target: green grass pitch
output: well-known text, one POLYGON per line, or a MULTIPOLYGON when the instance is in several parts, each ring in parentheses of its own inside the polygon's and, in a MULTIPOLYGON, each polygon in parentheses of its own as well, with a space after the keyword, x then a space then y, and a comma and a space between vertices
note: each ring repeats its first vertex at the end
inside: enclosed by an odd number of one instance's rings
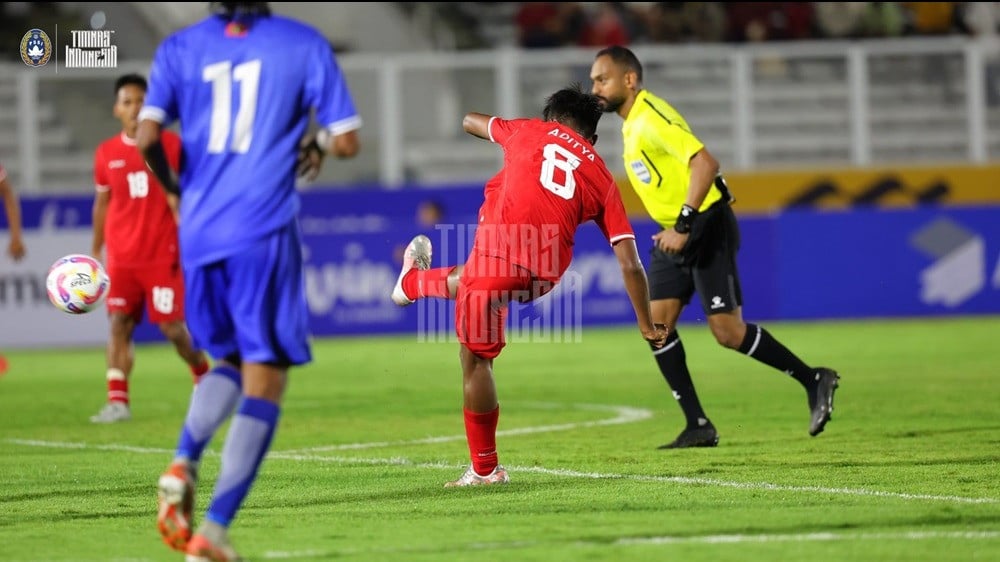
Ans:
MULTIPOLYGON (((704 405, 722 435, 717 449, 657 451, 682 428, 682 417, 636 329, 587 329, 571 344, 513 340, 495 364, 501 407, 499 454, 511 475, 510 486, 445 490, 441 484, 459 475, 468 462, 461 412, 461 378, 455 342, 420 343, 415 336, 318 340, 313 365, 294 371, 273 450, 231 531, 234 544, 248 560, 335 561, 741 561, 809 560, 1000 561, 1000 317, 818 323, 764 323, 775 336, 811 364, 832 366, 842 374, 833 419, 821 436, 809 438, 806 394, 790 377, 715 344, 705 325, 681 325, 689 362, 704 405)), ((157 344, 137 347, 132 386, 133 421, 108 427, 88 423, 105 398, 102 349, 6 351, 11 368, 0 381, 0 560, 7 562, 143 562, 183 560, 161 543, 155 527, 155 481, 171 457, 190 391, 190 375, 169 347, 157 344)), ((219 462, 220 432, 203 462, 197 516, 202 515, 219 462)))

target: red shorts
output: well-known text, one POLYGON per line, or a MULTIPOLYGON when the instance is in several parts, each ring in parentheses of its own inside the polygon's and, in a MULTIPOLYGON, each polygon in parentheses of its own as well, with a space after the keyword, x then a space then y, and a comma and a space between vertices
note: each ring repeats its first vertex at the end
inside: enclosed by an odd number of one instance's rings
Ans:
POLYGON ((109 268, 108 272, 111 282, 107 300, 108 313, 122 313, 133 317, 137 322, 143 318, 144 305, 150 322, 156 324, 167 322, 184 320, 184 289, 183 274, 179 264, 155 264, 141 267, 121 267, 109 268))
POLYGON ((462 272, 456 298, 456 330, 459 342, 476 355, 484 359, 492 359, 498 356, 505 345, 504 329, 510 302, 528 302, 549 292, 555 284, 537 279, 528 270, 497 257, 479 255, 474 252, 469 258, 462 272))

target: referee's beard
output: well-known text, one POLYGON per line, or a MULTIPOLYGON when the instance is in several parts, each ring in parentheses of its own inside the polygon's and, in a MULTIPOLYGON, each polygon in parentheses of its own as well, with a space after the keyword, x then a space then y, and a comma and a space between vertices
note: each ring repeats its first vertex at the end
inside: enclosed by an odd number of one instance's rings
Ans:
POLYGON ((599 96, 597 96, 600 101, 600 107, 604 113, 617 113, 626 100, 623 99, 617 99, 613 100, 609 99, 599 96))

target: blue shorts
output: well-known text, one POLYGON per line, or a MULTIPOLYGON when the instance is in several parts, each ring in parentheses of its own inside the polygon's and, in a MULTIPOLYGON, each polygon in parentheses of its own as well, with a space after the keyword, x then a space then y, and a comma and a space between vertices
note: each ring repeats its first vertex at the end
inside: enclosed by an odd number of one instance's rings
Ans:
POLYGON ((238 356, 243 362, 270 363, 289 366, 311 362, 308 326, 308 308, 305 296, 301 242, 297 222, 293 222, 225 259, 200 266, 185 268, 187 322, 195 344, 216 359, 238 356))

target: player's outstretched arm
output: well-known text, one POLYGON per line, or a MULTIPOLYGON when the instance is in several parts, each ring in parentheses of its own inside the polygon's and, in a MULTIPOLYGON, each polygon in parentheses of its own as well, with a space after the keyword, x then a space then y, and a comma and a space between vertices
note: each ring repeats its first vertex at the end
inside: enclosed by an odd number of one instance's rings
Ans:
POLYGON ((661 347, 666 341, 667 333, 664 327, 654 325, 650 306, 648 285, 646 273, 639 257, 636 244, 633 238, 621 239, 614 244, 613 248, 622 272, 625 288, 634 309, 643 338, 657 347, 661 347))
POLYGON ((489 129, 489 123, 493 116, 475 112, 469 112, 463 119, 463 129, 468 133, 480 138, 490 140, 489 129))

